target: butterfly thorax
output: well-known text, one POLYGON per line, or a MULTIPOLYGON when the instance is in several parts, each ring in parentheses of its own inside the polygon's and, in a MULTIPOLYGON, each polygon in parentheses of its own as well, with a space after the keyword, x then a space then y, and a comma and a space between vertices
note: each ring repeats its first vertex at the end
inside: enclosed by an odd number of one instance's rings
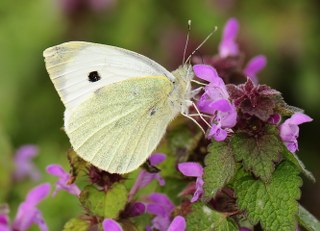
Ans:
POLYGON ((194 75, 191 65, 186 64, 181 66, 180 67, 171 73, 174 75, 175 79, 173 83, 174 87, 169 97, 170 100, 173 104, 174 109, 176 113, 183 112, 181 113, 185 113, 187 112, 190 105, 191 93, 191 80, 193 79, 194 75))

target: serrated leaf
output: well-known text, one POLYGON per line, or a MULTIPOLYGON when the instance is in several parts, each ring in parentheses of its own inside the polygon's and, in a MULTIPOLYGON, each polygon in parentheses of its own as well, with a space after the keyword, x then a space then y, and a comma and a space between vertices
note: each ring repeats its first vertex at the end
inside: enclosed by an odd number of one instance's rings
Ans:
POLYGON ((81 231, 87 231, 89 228, 90 224, 86 221, 79 218, 73 218, 67 222, 64 226, 63 231, 76 231, 74 230, 81 231))
POLYGON ((299 224, 303 226, 303 227, 309 231, 319 231, 320 229, 320 222, 309 212, 303 207, 300 204, 299 207, 299 211, 297 217, 299 224))
POLYGON ((274 170, 274 161, 277 161, 279 157, 279 154, 282 150, 282 144, 277 135, 271 132, 267 133, 258 137, 252 137, 248 136, 244 133, 235 135, 231 141, 232 150, 234 154, 236 161, 242 161, 244 168, 248 171, 252 171, 254 175, 261 178, 266 183, 271 177, 274 170))
POLYGON ((312 173, 306 169, 303 163, 298 157, 295 153, 291 153, 290 150, 289 152, 285 146, 283 149, 283 156, 297 166, 300 171, 301 172, 309 179, 313 182, 316 182, 316 180, 312 173))
POLYGON ((93 215, 103 217, 112 218, 117 218, 119 214, 124 208, 127 202, 128 192, 124 185, 120 183, 113 184, 111 189, 106 192, 97 190, 94 186, 86 186, 82 191, 80 195, 80 201, 83 207, 85 207, 93 215))
POLYGON ((300 198, 301 193, 299 188, 302 184, 302 180, 298 175, 299 173, 295 166, 289 161, 285 161, 280 164, 274 173, 270 182, 269 183, 265 183, 260 180, 256 180, 251 177, 243 177, 234 183, 234 188, 237 198, 237 203, 240 209, 242 209, 246 211, 250 222, 255 225, 259 222, 264 230, 273 231, 290 231, 295 230, 296 220, 296 215, 298 211, 298 204, 296 200, 300 198))
POLYGON ((231 148, 227 142, 213 142, 208 148, 209 153, 207 155, 205 159, 205 165, 203 178, 204 180, 204 194, 205 198, 209 198, 214 197, 217 191, 219 190, 231 180, 235 173, 236 165, 231 148))
POLYGON ((238 227, 237 226, 232 220, 228 218, 222 213, 220 213, 211 209, 204 204, 200 202, 199 202, 192 204, 192 208, 191 213, 188 214, 186 219, 187 221, 187 230, 190 231, 196 230, 207 231, 238 231, 238 227))

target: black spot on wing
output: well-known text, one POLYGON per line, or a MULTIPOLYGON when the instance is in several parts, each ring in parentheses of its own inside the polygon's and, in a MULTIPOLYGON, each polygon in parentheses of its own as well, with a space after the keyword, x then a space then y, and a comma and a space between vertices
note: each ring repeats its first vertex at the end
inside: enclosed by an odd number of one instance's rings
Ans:
POLYGON ((100 80, 101 78, 98 72, 97 71, 94 71, 90 72, 88 76, 88 80, 91 82, 96 82, 100 80))

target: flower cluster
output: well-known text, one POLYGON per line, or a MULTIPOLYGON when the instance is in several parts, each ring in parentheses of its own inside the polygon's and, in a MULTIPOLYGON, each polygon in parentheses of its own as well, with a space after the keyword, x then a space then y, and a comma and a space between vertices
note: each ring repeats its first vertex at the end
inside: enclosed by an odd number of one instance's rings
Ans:
POLYGON ((48 231, 48 228, 45 222, 41 212, 37 207, 38 204, 49 195, 50 191, 50 185, 47 183, 36 186, 27 195, 25 201, 20 204, 16 215, 12 225, 10 225, 8 215, 8 211, 0 211, 0 230, 7 231, 14 230, 25 231, 29 229, 33 224, 37 225, 41 231, 48 231))

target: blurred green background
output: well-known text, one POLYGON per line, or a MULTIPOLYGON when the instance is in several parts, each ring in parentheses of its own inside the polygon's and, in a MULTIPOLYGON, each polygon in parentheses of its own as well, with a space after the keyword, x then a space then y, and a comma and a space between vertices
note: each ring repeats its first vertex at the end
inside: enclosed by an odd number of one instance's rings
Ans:
MULTIPOLYGON (((299 156, 318 179, 318 183, 314 184, 305 179, 302 194, 301 203, 316 216, 320 218, 320 157, 319 153, 320 143, 319 115, 320 109, 320 47, 319 43, 320 31, 320 2, 315 0, 267 1, 205 0, 201 1, 189 0, 164 0, 158 1, 142 0, 40 0, 18 1, 0 0, 0 153, 0 202, 8 201, 11 211, 10 216, 14 217, 17 206, 24 198, 27 191, 40 182, 25 181, 18 183, 12 183, 7 176, 12 168, 12 157, 16 148, 23 144, 29 143, 36 144, 40 150, 35 162, 43 175, 41 182, 46 181, 54 182, 55 178, 45 173, 45 167, 53 162, 67 165, 66 151, 69 147, 68 139, 61 129, 63 122, 63 106, 46 72, 41 52, 47 47, 71 40, 82 40, 109 44, 136 51, 155 60, 170 70, 174 69, 181 63, 188 18, 192 20, 190 51, 202 41, 214 27, 218 25, 218 30, 200 52, 205 55, 216 54, 221 35, 221 28, 229 17, 236 17, 240 24, 240 33, 238 39, 242 52, 246 54, 245 58, 249 59, 258 54, 265 54, 268 59, 268 67, 259 74, 260 83, 265 83, 282 92, 285 99, 288 103, 304 109, 315 121, 301 126, 299 156)), ((51 230, 59 230, 67 220, 82 212, 77 198, 60 192, 56 197, 43 202, 40 207, 51 230)))

